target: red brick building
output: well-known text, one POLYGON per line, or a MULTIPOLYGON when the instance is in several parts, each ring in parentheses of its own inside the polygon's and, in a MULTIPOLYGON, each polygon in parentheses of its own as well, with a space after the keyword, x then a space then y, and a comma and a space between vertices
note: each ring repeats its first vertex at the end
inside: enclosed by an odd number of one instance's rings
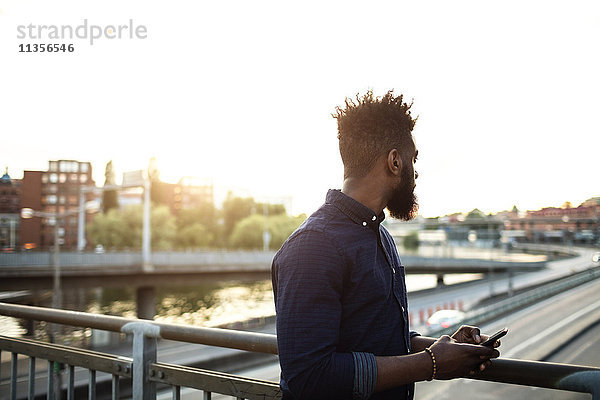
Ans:
POLYGON ((212 181, 208 180, 200 180, 196 178, 188 177, 183 177, 175 184, 158 181, 152 182, 152 186, 151 190, 152 196, 152 201, 161 204, 167 205, 172 214, 176 214, 182 209, 189 209, 198 207, 204 204, 214 204, 214 187, 212 181))
POLYGON ((505 224, 508 230, 521 230, 529 240, 536 242, 568 242, 593 243, 599 239, 600 235, 600 198, 590 198, 577 207, 572 207, 568 204, 562 207, 549 207, 533 211, 527 211, 525 216, 512 218, 505 224))
MULTIPOLYGON (((84 186, 93 186, 91 163, 72 160, 49 161, 49 167, 47 171, 24 171, 24 176, 21 185, 21 207, 58 214, 62 214, 68 211, 77 210, 79 206, 79 200, 80 188, 84 186)), ((53 218, 34 218, 22 220, 21 231, 21 241, 24 247, 28 248, 47 249, 54 244, 54 224, 59 223, 59 234, 62 246, 66 249, 77 249, 78 215, 74 214, 57 220, 53 218)), ((88 194, 85 200, 91 200, 94 195, 88 194)), ((90 216, 86 216, 86 224, 91 221, 90 216)))

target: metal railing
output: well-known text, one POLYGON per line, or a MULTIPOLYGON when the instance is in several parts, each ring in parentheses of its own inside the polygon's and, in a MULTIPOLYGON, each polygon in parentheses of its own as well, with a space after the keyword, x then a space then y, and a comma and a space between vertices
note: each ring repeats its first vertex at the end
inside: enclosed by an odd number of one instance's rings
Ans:
MULTIPOLYGON (((270 266, 275 252, 271 251, 214 251, 156 251, 152 253, 152 263, 159 266, 217 265, 222 266, 256 264, 270 266)), ((106 266, 137 266, 143 263, 142 253, 125 251, 113 252, 108 252, 100 254, 81 252, 71 252, 61 251, 59 257, 60 265, 65 267, 106 266)), ((27 268, 52 266, 52 252, 21 252, 3 254, 0 258, 0 266, 5 267, 13 266, 27 268)))
MULTIPOLYGON (((157 267, 187 267, 191 266, 224 267, 251 265, 270 268, 275 251, 213 251, 157 251, 152 253, 152 264, 157 267)), ((501 261, 490 259, 479 259, 447 257, 431 257, 404 255, 403 259, 404 265, 411 265, 407 269, 408 273, 415 269, 419 274, 424 267, 449 273, 470 270, 487 272, 487 269, 500 270, 538 270, 546 266, 547 261, 501 261)), ((98 254, 81 252, 68 252, 62 251, 59 255, 59 262, 62 268, 77 267, 134 267, 142 265, 143 261, 141 253, 123 251, 98 254)), ((53 265, 52 252, 23 252, 3 254, 0 258, 0 266, 5 271, 17 272, 10 267, 18 267, 20 271, 24 272, 38 268, 49 267, 53 265)))
POLYGON ((512 311, 518 310, 547 298, 577 287, 596 279, 600 279, 600 267, 593 267, 542 285, 524 292, 493 303, 486 306, 474 309, 467 312, 465 318, 458 323, 447 328, 425 332, 436 337, 446 334, 452 334, 461 325, 465 324, 478 326, 485 322, 493 320, 512 311))
MULTIPOLYGON (((203 391, 204 399, 210 399, 213 392, 227 395, 242 399, 281 399, 281 392, 278 383, 188 367, 156 362, 156 344, 158 338, 273 354, 277 354, 276 335, 227 330, 184 326, 78 312, 0 303, 0 315, 133 334, 133 358, 128 358, 25 339, 0 337, 0 353, 6 351, 11 353, 10 375, 8 380, 10 399, 17 399, 22 386, 26 383, 29 398, 33 400, 35 393, 36 375, 36 359, 48 360, 46 384, 46 398, 54 399, 59 364, 67 365, 66 391, 69 399, 76 398, 75 376, 87 373, 88 399, 95 399, 97 381, 110 378, 112 398, 119 399, 121 381, 131 382, 133 399, 155 399, 157 383, 171 386, 173 399, 180 399, 182 386, 203 391), (29 356, 28 382, 21 382, 18 378, 18 354, 29 356), (74 369, 80 366, 84 371, 74 369), (104 373, 101 377, 97 372, 104 373)), ((600 400, 600 368, 542 362, 506 359, 497 359, 486 371, 472 378, 482 380, 580 392, 591 393, 595 400, 600 400)), ((3 376, 0 370, 0 383, 3 376)))
MULTIPOLYGON (((133 358, 128 358, 25 339, 0 337, 0 352, 5 351, 12 353, 9 383, 10 399, 17 399, 17 391, 22 392, 17 378, 18 354, 28 356, 30 364, 27 391, 33 400, 35 392, 36 374, 36 359, 49 360, 45 379, 48 399, 55 399, 58 364, 67 364, 67 398, 75 400, 75 366, 89 370, 88 399, 96 399, 97 371, 109 374, 112 380, 112 399, 119 399, 121 379, 130 379, 133 399, 156 399, 156 384, 160 383, 172 386, 173 398, 180 399, 181 386, 203 390, 205 399, 210 399, 212 392, 233 396, 239 399, 279 399, 281 395, 278 383, 237 376, 194 368, 157 362, 157 338, 216 346, 277 355, 276 337, 272 335, 214 328, 203 328, 152 322, 141 320, 46 308, 0 303, 0 315, 18 318, 125 333, 133 335, 133 358)), ((2 371, 0 371, 0 383, 2 380, 2 371)))

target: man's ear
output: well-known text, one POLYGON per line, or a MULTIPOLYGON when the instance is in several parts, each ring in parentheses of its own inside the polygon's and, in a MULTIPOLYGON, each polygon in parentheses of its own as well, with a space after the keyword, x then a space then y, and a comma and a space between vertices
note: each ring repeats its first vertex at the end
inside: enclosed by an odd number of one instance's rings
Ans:
POLYGON ((392 174, 396 175, 400 175, 403 167, 402 160, 399 153, 397 149, 393 149, 388 153, 387 160, 387 165, 388 169, 392 174))

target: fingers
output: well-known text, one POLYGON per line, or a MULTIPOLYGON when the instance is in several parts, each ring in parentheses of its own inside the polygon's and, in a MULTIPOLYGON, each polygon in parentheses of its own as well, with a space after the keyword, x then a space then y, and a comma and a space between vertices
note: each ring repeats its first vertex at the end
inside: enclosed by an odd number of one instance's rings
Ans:
POLYGON ((467 325, 463 325, 451 336, 458 341, 463 343, 467 343, 478 344, 482 342, 482 336, 479 328, 472 326, 467 325))
POLYGON ((492 365, 492 362, 489 360, 485 362, 481 364, 480 364, 479 368, 480 372, 483 372, 484 370, 492 365))
POLYGON ((475 368, 478 368, 470 371, 469 372, 469 376, 472 376, 481 372, 486 371, 484 370, 492 365, 492 362, 488 360, 488 361, 485 362, 480 364, 475 368))
POLYGON ((491 347, 464 343, 461 345, 467 348, 475 355, 477 355, 488 358, 492 356, 492 355, 495 351, 497 352, 498 351, 491 347))
POLYGON ((475 342, 477 344, 482 342, 481 333, 480 334, 480 329, 476 327, 468 327, 472 329, 471 332, 471 336, 475 342))
POLYGON ((498 358, 500 354, 498 350, 493 350, 491 354, 487 355, 480 355, 480 359, 482 360, 486 360, 492 358, 498 358))
POLYGON ((451 342, 453 340, 450 336, 446 335, 441 336, 438 340, 438 342, 451 342))
POLYGON ((479 365, 479 372, 483 372, 486 368, 492 365, 491 361, 487 361, 479 365))

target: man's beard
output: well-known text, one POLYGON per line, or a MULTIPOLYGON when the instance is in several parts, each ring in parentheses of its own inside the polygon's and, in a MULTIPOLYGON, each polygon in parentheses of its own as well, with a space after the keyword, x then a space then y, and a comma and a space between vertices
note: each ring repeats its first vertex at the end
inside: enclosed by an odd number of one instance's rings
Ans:
POLYGON ((418 204, 416 196, 414 193, 414 186, 410 189, 408 185, 411 181, 410 176, 410 171, 405 169, 406 173, 403 173, 401 183, 394 191, 392 198, 388 201, 387 208, 393 218, 408 221, 412 219, 417 215, 418 209, 418 204))

